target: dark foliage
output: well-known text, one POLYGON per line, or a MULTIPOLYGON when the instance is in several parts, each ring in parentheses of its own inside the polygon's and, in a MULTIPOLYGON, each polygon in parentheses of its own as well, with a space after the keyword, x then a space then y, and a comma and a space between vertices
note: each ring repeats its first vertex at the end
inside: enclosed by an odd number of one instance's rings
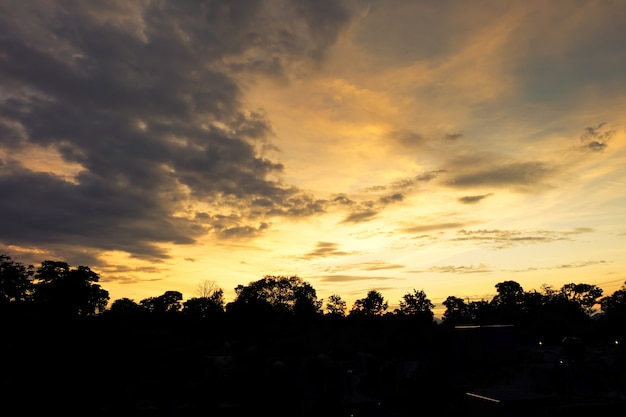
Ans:
POLYGON ((447 308, 440 324, 433 320, 432 304, 421 290, 404 295, 397 310, 385 313, 388 305, 380 292, 372 290, 345 315, 345 305, 338 294, 328 301, 328 313, 324 315, 313 287, 298 277, 268 277, 237 287, 237 299, 225 306, 221 288, 183 302, 181 292, 171 291, 136 302, 126 298, 113 301, 108 309, 102 308, 109 295, 97 283, 99 276, 88 267, 72 268, 64 262, 44 261, 37 271, 3 256, 0 271, 0 324, 4 330, 0 356, 5 364, 0 384, 4 410, 18 410, 15 415, 62 412, 67 415, 134 415, 229 416, 258 414, 316 416, 406 416, 433 409, 446 416, 477 412, 465 393, 514 388, 530 397, 550 400, 524 412, 548 415, 576 400, 624 411, 625 354, 622 342, 626 325, 625 288, 603 298, 595 285, 568 284, 560 290, 524 291, 519 284, 509 280, 495 285, 498 293, 493 300, 469 301, 450 295, 443 304, 447 308), (603 314, 590 316, 589 305, 601 304, 603 314))

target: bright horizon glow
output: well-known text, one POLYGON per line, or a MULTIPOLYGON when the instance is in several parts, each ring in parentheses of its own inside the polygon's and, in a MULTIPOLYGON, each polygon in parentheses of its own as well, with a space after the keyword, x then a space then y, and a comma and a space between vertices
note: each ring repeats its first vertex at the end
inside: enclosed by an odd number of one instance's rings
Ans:
POLYGON ((200 283, 209 279, 224 289, 226 301, 234 300, 234 288, 271 275, 298 276, 313 286, 321 300, 338 293, 350 306, 372 289, 382 292, 392 312, 405 293, 424 290, 440 317, 446 296, 491 300, 498 282, 516 281, 527 291, 573 283, 598 284, 608 296, 626 282, 626 52, 622 30, 626 9, 620 2, 443 2, 354 0, 331 2, 260 1, 208 6, 183 2, 98 4, 49 1, 9 2, 0 12, 2 56, 0 70, 0 251, 27 265, 55 259, 93 268, 113 301, 125 297, 138 301, 174 290, 191 299, 200 283))

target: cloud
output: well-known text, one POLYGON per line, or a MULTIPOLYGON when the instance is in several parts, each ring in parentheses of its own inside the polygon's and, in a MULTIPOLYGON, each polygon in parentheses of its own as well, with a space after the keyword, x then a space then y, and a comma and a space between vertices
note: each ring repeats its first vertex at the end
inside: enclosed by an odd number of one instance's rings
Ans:
POLYGON ((397 264, 392 264, 385 261, 379 260, 371 261, 347 264, 344 264, 337 266, 326 268, 326 271, 333 272, 351 270, 371 271, 382 270, 400 269, 405 267, 405 265, 397 264))
POLYGON ((323 276, 315 277, 324 282, 340 283, 343 282, 350 282, 370 280, 387 280, 391 278, 387 277, 379 277, 381 276, 375 277, 357 276, 349 275, 327 275, 323 276))
POLYGON ((544 188, 548 185, 547 181, 556 175, 559 171, 556 167, 552 167, 543 162, 535 161, 530 162, 517 162, 500 165, 480 167, 477 169, 455 175, 453 179, 447 182, 447 185, 457 188, 494 187, 500 187, 511 188, 523 191, 531 191, 544 188))
POLYGON ((141 282, 154 282, 162 280, 162 270, 155 266, 134 267, 130 267, 123 265, 108 265, 101 268, 102 272, 100 282, 107 283, 116 283, 124 285, 132 285, 141 282), (140 278, 136 275, 139 273, 143 276, 140 278))
POLYGON ((379 214, 379 210, 367 209, 363 210, 356 211, 347 216, 341 223, 359 223, 371 220, 375 218, 379 214))
POLYGON ((141 257, 163 258, 167 256, 155 243, 163 242, 190 244, 203 231, 194 222, 176 216, 168 211, 168 206, 157 193, 136 187, 129 187, 85 173, 78 175, 80 185, 69 183, 53 175, 44 173, 35 173, 15 165, 9 172, 0 176, 0 194, 11 197, 5 200, 0 209, 0 218, 13 220, 4 224, 1 234, 4 241, 11 243, 35 242, 50 246, 61 245, 65 247, 73 245, 80 248, 99 248, 105 250, 123 250, 141 257))
POLYGON ((439 223, 423 224, 405 227, 401 230, 404 232, 413 234, 446 230, 451 229, 457 229, 466 226, 466 223, 456 222, 445 222, 443 223, 439 223))
MULTIPOLYGON (((341 223, 359 223, 368 221, 373 219, 388 205, 403 201, 405 197, 400 193, 395 193, 381 196, 376 201, 368 200, 362 201, 356 204, 352 205, 351 210, 352 211, 347 217, 343 219, 341 223)), ((378 189, 385 189, 383 187, 378 189)))
POLYGON ((571 269, 575 269, 602 264, 608 262, 603 260, 596 261, 592 260, 587 261, 577 261, 569 263, 550 266, 544 267, 534 267, 528 268, 521 270, 515 270, 512 272, 524 272, 542 270, 554 270, 571 269))
POLYGON ((583 144, 581 149, 594 152, 601 152, 608 147, 608 143, 615 134, 615 130, 609 130, 605 129, 606 122, 604 122, 594 126, 585 128, 584 133, 580 136, 580 140, 583 144))
POLYGON ((462 204, 475 204, 480 202, 486 198, 494 194, 491 193, 480 195, 465 196, 458 198, 457 201, 462 204))
POLYGON ((563 240, 570 240, 570 235, 573 234, 587 233, 589 231, 585 228, 569 231, 551 231, 547 230, 529 231, 492 229, 490 230, 485 229, 479 230, 461 230, 457 231, 456 237, 451 239, 452 241, 461 242, 471 241, 480 244, 492 246, 497 249, 523 244, 535 244, 548 243, 563 240))
POLYGON ((302 258, 306 259, 323 258, 340 256, 344 256, 353 254, 355 252, 350 252, 342 251, 338 250, 339 245, 337 243, 327 242, 318 242, 315 249, 309 252, 302 256, 302 258))
POLYGON ((463 133, 448 133, 444 135, 443 138, 444 139, 448 141, 455 141, 459 140, 464 137, 463 133))
POLYGON ((425 272, 450 273, 465 274, 478 273, 493 272, 488 266, 483 264, 480 264, 476 266, 472 265, 466 266, 453 266, 449 265, 443 266, 435 266, 428 268, 425 272))
POLYGON ((0 191, 6 203, 0 207, 0 218, 13 220, 0 231, 1 240, 21 244, 65 245, 100 250, 121 250, 137 256, 161 259, 168 257, 161 243, 193 244, 200 235, 213 232, 223 240, 257 236, 268 228, 272 216, 305 217, 324 212, 325 202, 280 181, 286 167, 262 154, 271 147, 272 127, 261 110, 245 108, 242 73, 249 77, 285 77, 284 70, 291 65, 318 65, 350 19, 349 9, 334 1, 281 2, 281 7, 271 1, 213 2, 174 1, 129 3, 39 2, 32 9, 11 1, 0 18, 0 78, 4 87, 0 100, 0 148, 7 150, 47 149, 58 153, 66 163, 82 167, 72 179, 52 174, 43 165, 34 172, 16 160, 4 160, 0 174, 0 191), (215 207, 208 224, 180 213, 198 205, 215 207), (235 213, 229 224, 219 227, 223 213, 235 213))

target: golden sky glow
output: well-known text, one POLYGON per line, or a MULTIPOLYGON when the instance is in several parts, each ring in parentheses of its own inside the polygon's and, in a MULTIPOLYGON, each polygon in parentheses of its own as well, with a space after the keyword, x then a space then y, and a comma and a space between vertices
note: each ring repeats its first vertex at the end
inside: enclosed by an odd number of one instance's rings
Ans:
POLYGON ((112 300, 128 296, 136 301, 176 289, 189 299, 203 280, 215 280, 231 301, 234 287, 271 275, 297 275, 313 285, 321 299, 338 293, 349 305, 372 289, 380 291, 392 307, 412 289, 423 290, 437 306, 448 296, 491 300, 497 283, 512 279, 528 290, 579 282, 600 285, 608 296, 626 281, 626 45, 623 40, 626 6, 620 1, 300 1, 185 1, 73 2, 8 0, 0 9, 0 249, 25 264, 51 259, 93 267, 112 300))

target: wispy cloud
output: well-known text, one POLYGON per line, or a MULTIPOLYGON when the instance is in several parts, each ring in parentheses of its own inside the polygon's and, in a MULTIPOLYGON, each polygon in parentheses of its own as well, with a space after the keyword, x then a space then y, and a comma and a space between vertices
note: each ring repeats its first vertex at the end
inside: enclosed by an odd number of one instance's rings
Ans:
POLYGON ((459 197, 457 201, 462 204, 475 204, 480 202, 486 198, 494 194, 492 193, 487 193, 489 194, 476 195, 459 197))
POLYGON ((456 236, 450 240, 458 242, 472 242, 483 245, 487 245, 499 249, 517 245, 539 244, 550 243, 555 241, 570 240, 572 234, 589 233, 591 229, 584 228, 568 231, 555 231, 543 230, 531 231, 494 229, 488 230, 484 229, 480 230, 458 230, 456 236))
POLYGON ((325 271, 330 272, 334 272, 352 270, 368 271, 400 269, 405 268, 405 265, 395 264, 390 263, 385 261, 380 260, 378 261, 367 261, 355 263, 343 264, 329 267, 325 268, 325 271))
POLYGON ((480 264, 476 266, 472 265, 453 266, 453 265, 438 266, 434 266, 427 269, 421 272, 451 273, 458 274, 464 274, 483 273, 492 272, 491 268, 484 264, 480 264))
POLYGON ((587 261, 577 261, 569 263, 563 264, 554 265, 543 267, 531 267, 524 269, 518 270, 514 270, 511 272, 525 272, 543 270, 553 270, 574 269, 583 268, 608 263, 604 260, 589 260, 587 261))
POLYGON ((615 130, 609 130, 605 129, 606 121, 595 126, 588 127, 584 129, 584 133, 580 137, 581 145, 584 150, 595 152, 601 152, 608 147, 608 143, 615 134, 615 130))
POLYGON ((374 277, 361 276, 345 275, 325 275, 321 276, 314 277, 323 282, 341 283, 344 282, 367 281, 378 281, 391 279, 388 277, 384 277, 380 276, 374 277))
POLYGON ((544 189, 549 186, 549 180, 559 173, 559 169, 555 166, 551 166, 543 162, 535 161, 528 162, 516 162, 500 165, 479 167, 462 173, 454 174, 452 179, 446 183, 451 187, 460 188, 491 187, 501 187, 510 188, 521 191, 533 191, 544 189))
POLYGON ((402 231, 406 233, 416 234, 432 232, 443 231, 451 229, 458 229, 467 226, 467 223, 457 222, 446 222, 442 223, 419 224, 411 226, 403 227, 402 231))
POLYGON ((352 255, 356 252, 351 252, 343 251, 339 250, 339 244, 330 242, 318 242, 315 249, 301 256, 301 258, 306 259, 323 258, 352 255))

